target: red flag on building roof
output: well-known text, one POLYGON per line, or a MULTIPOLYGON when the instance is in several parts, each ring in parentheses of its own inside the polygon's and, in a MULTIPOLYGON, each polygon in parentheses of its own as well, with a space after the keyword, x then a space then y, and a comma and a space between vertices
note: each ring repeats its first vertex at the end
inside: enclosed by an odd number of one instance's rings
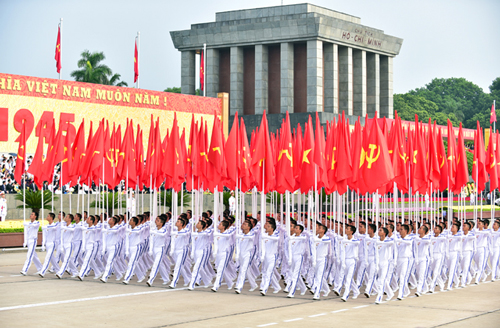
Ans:
POLYGON ((61 39, 60 24, 58 27, 58 32, 56 44, 55 53, 55 57, 56 63, 57 73, 60 73, 61 67, 61 39))
POLYGON ((137 41, 137 37, 135 40, 134 63, 134 83, 136 83, 138 79, 139 73, 139 65, 138 52, 137 41))

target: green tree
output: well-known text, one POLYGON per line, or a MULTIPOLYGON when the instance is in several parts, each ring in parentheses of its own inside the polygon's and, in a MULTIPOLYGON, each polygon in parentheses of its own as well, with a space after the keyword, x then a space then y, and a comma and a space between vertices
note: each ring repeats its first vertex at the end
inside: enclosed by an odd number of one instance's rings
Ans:
POLYGON ((78 61, 77 66, 81 69, 71 72, 70 76, 76 80, 74 81, 108 85, 121 86, 129 86, 125 81, 120 81, 122 75, 115 73, 114 75, 112 71, 106 64, 101 63, 105 58, 104 52, 97 52, 91 53, 87 50, 84 50, 81 54, 82 58, 78 61))
POLYGON ((394 94, 394 108, 398 113, 402 119, 414 121, 414 115, 417 114, 420 120, 426 122, 429 117, 441 125, 445 125, 448 118, 456 127, 461 121, 465 128, 475 129, 478 120, 483 128, 489 127, 490 110, 494 99, 500 99, 500 77, 494 80, 490 86, 490 93, 485 93, 482 88, 471 82, 463 78, 436 78, 424 87, 412 90, 405 94, 394 94))
POLYGON ((170 87, 166 89, 165 88, 164 92, 177 93, 181 93, 181 88, 179 87, 170 87))
POLYGON ((438 125, 446 125, 448 118, 455 125, 457 125, 459 121, 454 113, 447 114, 440 112, 438 106, 433 102, 424 97, 407 93, 408 94, 394 94, 394 108, 402 120, 411 121, 415 121, 415 114, 417 114, 420 121, 427 122, 429 118, 436 121, 438 125))
MULTIPOLYGON (((42 207, 45 209, 50 210, 51 208, 52 197, 52 193, 47 190, 43 191, 43 205, 42 202, 42 191, 38 190, 39 191, 32 191, 26 188, 26 196, 23 195, 23 190, 20 190, 14 199, 21 201, 23 204, 16 206, 21 209, 25 207, 32 210, 34 212, 38 213, 42 207)), ((53 200, 56 201, 59 197, 54 197, 53 200)))

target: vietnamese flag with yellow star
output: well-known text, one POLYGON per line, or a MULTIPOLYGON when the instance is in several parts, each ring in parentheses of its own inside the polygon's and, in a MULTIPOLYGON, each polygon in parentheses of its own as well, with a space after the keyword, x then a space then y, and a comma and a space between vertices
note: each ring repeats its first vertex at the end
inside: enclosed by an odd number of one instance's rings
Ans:
POLYGON ((252 156, 252 162, 251 169, 253 176, 254 174, 257 189, 266 193, 273 190, 275 183, 275 173, 274 156, 270 139, 267 117, 265 110, 264 112, 259 130, 255 142, 254 152, 252 156))
POLYGON ((293 151, 291 131, 289 115, 287 111, 285 120, 282 124, 282 131, 280 143, 278 150, 278 155, 276 168, 277 172, 276 187, 276 191, 282 194, 286 191, 295 191, 295 178, 293 170, 294 161, 293 160, 293 151))
POLYGON ((135 41, 134 64, 134 83, 136 83, 138 79, 139 73, 138 55, 137 38, 135 41))
POLYGON ((60 26, 59 24, 58 30, 58 34, 56 44, 55 53, 55 57, 56 63, 57 73, 60 73, 61 67, 61 37, 60 26))
MULTIPOLYGON (((496 138, 496 134, 494 133, 490 136, 489 141, 489 143, 487 151, 486 160, 486 171, 488 172, 490 179, 489 177, 490 185, 490 190, 495 190, 498 186, 498 179, 497 164, 495 151, 494 146, 493 139, 496 138)), ((491 131, 491 126, 490 129, 491 131)))
POLYGON ((302 152, 301 169, 300 188, 303 193, 306 193, 312 189, 315 185, 315 169, 316 169, 314 161, 315 148, 314 131, 310 115, 307 123, 305 128, 304 139, 304 143, 302 152))

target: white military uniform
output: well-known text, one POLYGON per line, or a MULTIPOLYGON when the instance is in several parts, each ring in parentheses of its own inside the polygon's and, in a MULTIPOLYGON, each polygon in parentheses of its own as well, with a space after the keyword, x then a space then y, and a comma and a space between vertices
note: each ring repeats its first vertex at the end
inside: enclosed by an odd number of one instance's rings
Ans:
POLYGON ((5 198, 1 197, 0 198, 0 221, 5 221, 7 213, 7 200, 5 198))

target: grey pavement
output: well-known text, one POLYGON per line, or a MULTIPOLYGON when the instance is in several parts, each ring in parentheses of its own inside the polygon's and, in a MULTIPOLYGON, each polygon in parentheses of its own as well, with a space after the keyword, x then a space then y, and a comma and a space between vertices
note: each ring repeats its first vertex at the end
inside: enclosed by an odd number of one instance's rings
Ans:
MULTIPOLYGON (((262 297, 257 291, 250 293, 246 284, 243 293, 238 295, 222 286, 216 294, 209 289, 199 288, 189 291, 182 287, 171 290, 162 285, 159 278, 151 289, 144 284, 138 284, 135 280, 127 286, 110 278, 107 284, 88 278, 81 282, 66 275, 61 281, 52 274, 48 274, 43 279, 34 274, 36 270, 33 266, 26 277, 19 274, 27 252, 0 252, 0 327, 168 327, 302 327, 306 326, 341 327, 356 325, 367 327, 500 327, 500 282, 472 285, 467 288, 410 298, 400 301, 392 301, 379 305, 374 305, 374 298, 367 299, 361 295, 358 299, 344 303, 332 293, 319 301, 313 301, 310 293, 288 300, 283 292, 262 297)), ((42 261, 46 253, 38 252, 42 261)))

